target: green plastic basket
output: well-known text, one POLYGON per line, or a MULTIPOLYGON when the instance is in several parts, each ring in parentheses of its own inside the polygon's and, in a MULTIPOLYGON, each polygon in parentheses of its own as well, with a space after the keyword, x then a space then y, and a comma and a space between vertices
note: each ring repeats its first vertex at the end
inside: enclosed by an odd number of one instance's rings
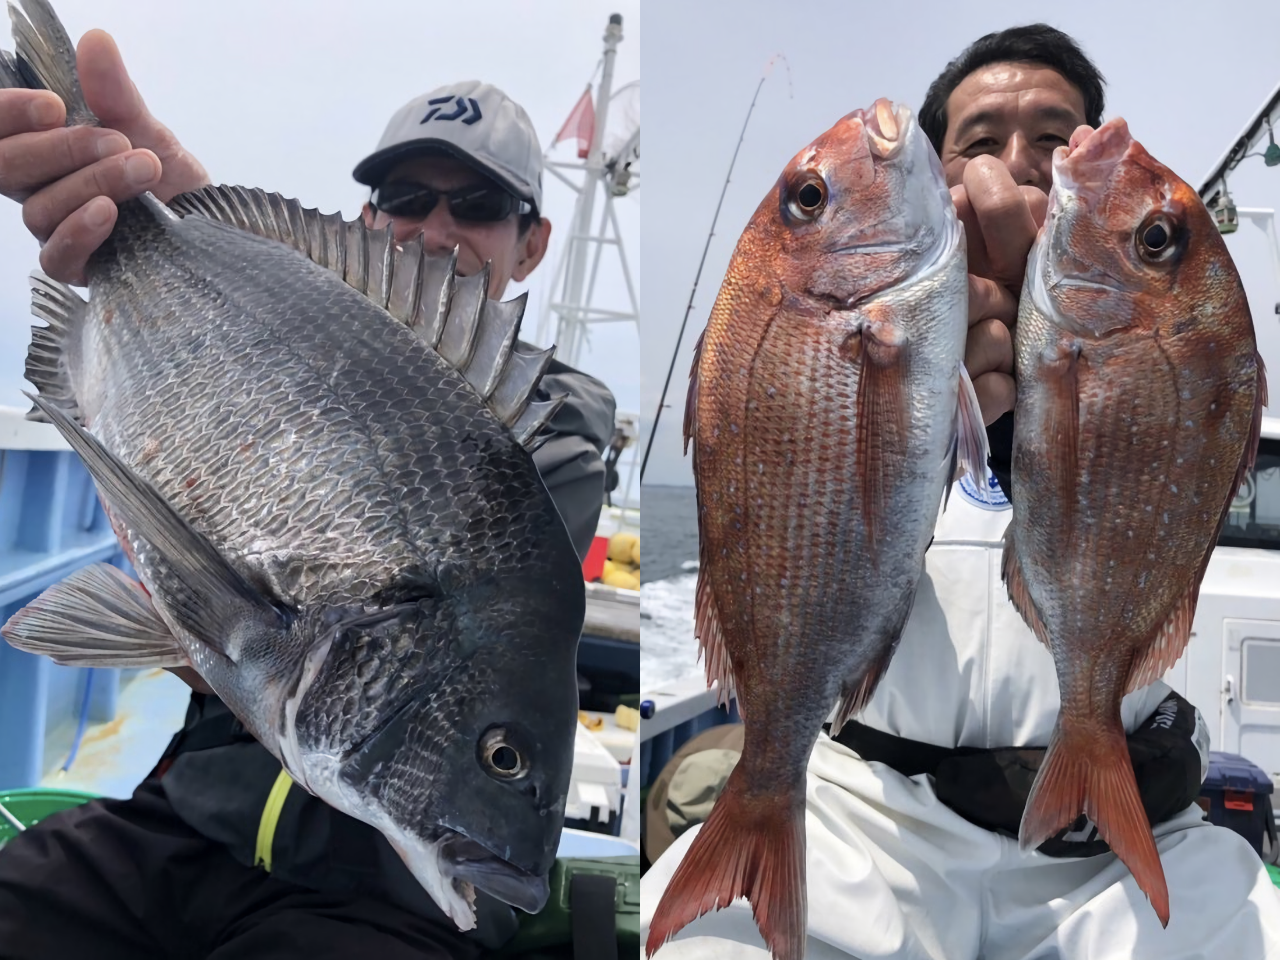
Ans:
MULTIPOLYGON (((0 792, 0 803, 27 828, 32 826, 54 813, 80 805, 90 800, 97 799, 97 795, 86 792, 62 789, 26 788, 0 792)), ((4 817, 0 815, 0 846, 19 832, 4 817)))

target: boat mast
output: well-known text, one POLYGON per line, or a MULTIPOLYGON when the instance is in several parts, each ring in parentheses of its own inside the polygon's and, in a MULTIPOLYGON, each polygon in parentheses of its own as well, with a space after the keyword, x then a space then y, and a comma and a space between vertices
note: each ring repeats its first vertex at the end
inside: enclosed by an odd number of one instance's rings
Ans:
MULTIPOLYGON (((617 47, 623 38, 621 14, 611 14, 603 37, 604 47, 601 74, 594 101, 595 123, 586 161, 567 162, 547 160, 545 166, 550 173, 577 193, 573 219, 551 283, 552 294, 539 316, 537 343, 555 342, 557 359, 577 367, 589 337, 589 329, 593 324, 629 322, 639 325, 639 306, 613 201, 638 188, 639 128, 635 130, 616 156, 605 156, 604 139, 610 105, 617 47), (603 252, 610 247, 616 250, 631 310, 606 309, 593 304, 603 252), (603 190, 603 208, 594 227, 597 190, 603 190), (580 182, 566 171, 582 172, 580 182)), ((621 479, 613 497, 615 504, 630 506, 636 463, 634 443, 639 427, 639 414, 617 412, 615 444, 625 446, 615 465, 621 479)))

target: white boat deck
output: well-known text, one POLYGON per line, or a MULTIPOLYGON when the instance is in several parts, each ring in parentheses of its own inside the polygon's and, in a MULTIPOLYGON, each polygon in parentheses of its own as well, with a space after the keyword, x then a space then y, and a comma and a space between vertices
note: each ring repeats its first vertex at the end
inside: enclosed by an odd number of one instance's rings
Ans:
POLYGON ((41 786, 80 790, 111 797, 127 798, 157 762, 173 735, 182 727, 191 691, 183 681, 160 668, 138 674, 121 689, 116 717, 109 722, 88 724, 74 761, 65 773, 61 768, 67 760, 66 754, 50 759, 57 766, 41 780, 41 786))

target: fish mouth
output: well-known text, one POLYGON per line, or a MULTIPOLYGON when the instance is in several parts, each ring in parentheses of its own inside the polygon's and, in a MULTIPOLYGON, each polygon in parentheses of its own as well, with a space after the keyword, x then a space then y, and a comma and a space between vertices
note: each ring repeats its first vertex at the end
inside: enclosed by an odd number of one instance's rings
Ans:
POLYGON ((855 244, 841 247, 831 250, 831 254, 867 254, 894 253, 918 248, 919 244, 909 241, 908 242, 855 244))
POLYGON ((493 897, 530 914, 536 914, 544 907, 549 897, 549 881, 547 875, 532 874, 508 862, 481 844, 461 834, 449 831, 438 848, 450 874, 457 880, 466 882, 493 897))
POLYGON ((901 148, 910 115, 903 107, 895 111, 892 102, 884 98, 876 99, 872 108, 864 113, 864 122, 870 147, 873 153, 882 158, 888 159, 901 148))
POLYGON ((1097 128, 1070 152, 1060 147, 1053 158, 1054 188, 1077 195, 1096 197, 1105 189, 1117 166, 1124 158, 1135 143, 1123 118, 1116 117, 1097 128))
POLYGON ((1056 279, 1051 284, 1051 288, 1072 288, 1097 289, 1115 293, 1123 292, 1120 286, 1095 280, 1086 279, 1081 277, 1068 276, 1056 279))
POLYGON ((868 148, 872 155, 881 159, 890 159, 901 150, 912 121, 911 110, 905 106, 895 107, 891 101, 885 98, 878 98, 870 108, 852 110, 844 119, 861 121, 868 148))

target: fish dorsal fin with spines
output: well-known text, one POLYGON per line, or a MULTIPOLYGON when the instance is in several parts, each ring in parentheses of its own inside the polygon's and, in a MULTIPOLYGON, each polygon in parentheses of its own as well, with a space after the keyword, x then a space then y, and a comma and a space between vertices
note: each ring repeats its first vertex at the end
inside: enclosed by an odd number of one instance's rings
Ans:
MULTIPOLYGON (((36 271, 29 279, 32 290, 32 312, 37 318, 47 321, 48 327, 33 326, 31 343, 28 350, 25 371, 26 379, 36 386, 41 397, 54 404, 75 420, 80 421, 78 403, 64 361, 67 338, 79 332, 87 307, 86 301, 68 287, 36 271)), ((33 406, 26 418, 33 421, 52 422, 38 406, 33 406)))
POLYGON ((344 221, 339 214, 324 215, 278 194, 236 186, 210 186, 174 197, 168 207, 184 215, 195 214, 288 245, 332 272, 412 330, 429 347, 460 372, 494 414, 513 431, 521 444, 531 448, 566 396, 535 403, 532 398, 553 357, 555 347, 539 350, 517 340, 527 295, 503 303, 487 297, 489 266, 470 278, 456 274, 456 250, 447 258, 426 255, 418 238, 397 247, 391 229, 371 230, 360 220, 344 221))
POLYGON ((16 54, 5 54, 4 85, 51 90, 62 99, 66 107, 68 126, 83 125, 99 125, 99 121, 86 104, 80 85, 76 68, 76 47, 47 0, 20 0, 21 10, 12 3, 8 5, 16 54))

